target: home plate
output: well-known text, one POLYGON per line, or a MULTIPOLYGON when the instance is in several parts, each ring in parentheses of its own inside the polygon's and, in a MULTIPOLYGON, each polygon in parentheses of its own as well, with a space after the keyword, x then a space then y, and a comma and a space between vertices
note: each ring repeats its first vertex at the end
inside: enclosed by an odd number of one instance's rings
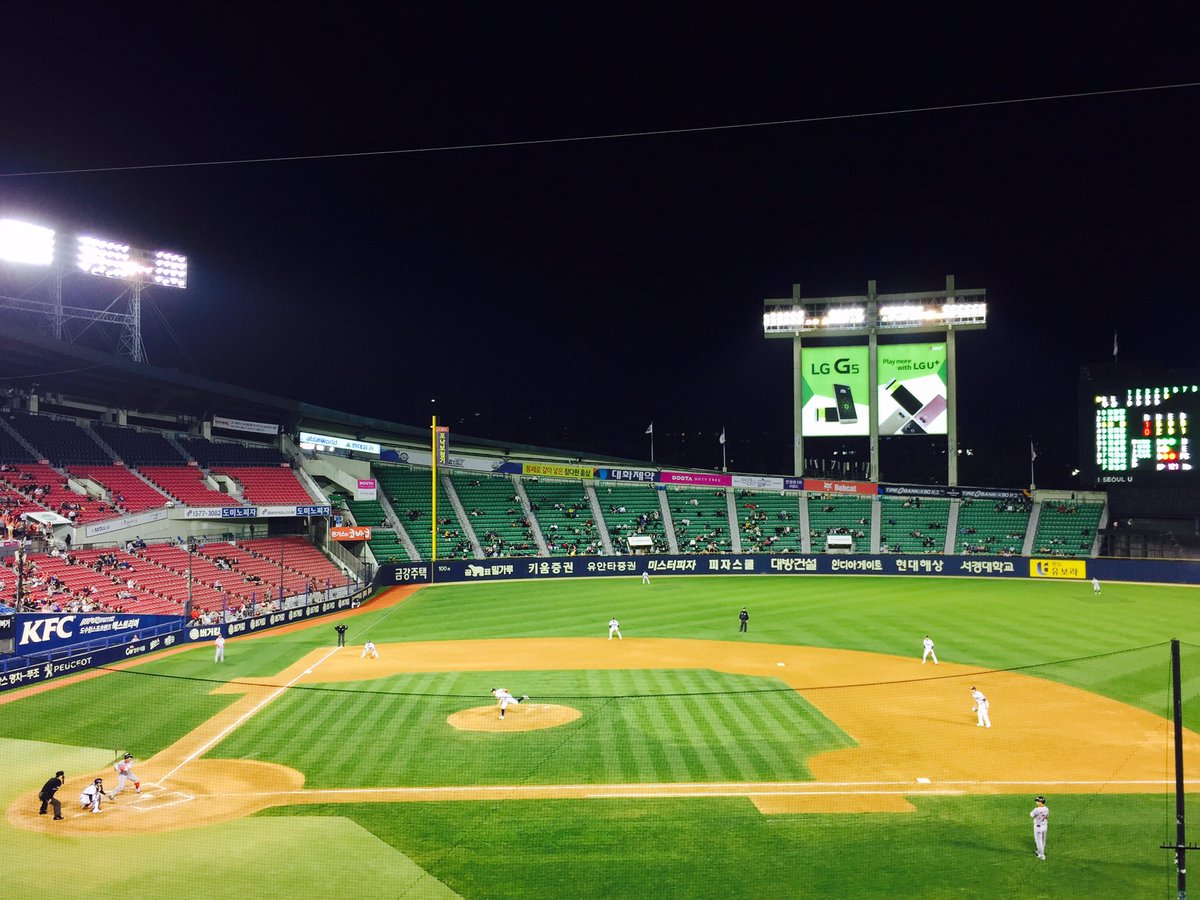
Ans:
POLYGON ((777 662, 777 666, 782 667, 786 666, 785 665, 785 663, 781 661, 782 662, 777 662))

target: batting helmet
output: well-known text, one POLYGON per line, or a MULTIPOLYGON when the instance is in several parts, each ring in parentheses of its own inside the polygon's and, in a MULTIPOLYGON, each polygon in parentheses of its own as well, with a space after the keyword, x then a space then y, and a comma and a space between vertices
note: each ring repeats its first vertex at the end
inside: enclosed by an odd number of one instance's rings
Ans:
POLYGON ((101 778, 97 778, 94 780, 94 784, 98 784, 96 785, 102 784, 102 780, 101 778))
POLYGON ((124 759, 131 759, 132 757, 131 753, 125 753, 124 755, 124 759))

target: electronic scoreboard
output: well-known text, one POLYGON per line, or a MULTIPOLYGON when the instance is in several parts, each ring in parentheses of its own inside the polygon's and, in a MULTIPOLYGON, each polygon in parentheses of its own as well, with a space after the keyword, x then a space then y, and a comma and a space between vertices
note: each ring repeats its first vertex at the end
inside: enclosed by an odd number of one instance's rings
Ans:
POLYGON ((1194 482, 1198 471, 1194 451, 1194 429, 1200 421, 1200 371, 1129 370, 1113 367, 1084 368, 1081 379, 1081 432, 1084 467, 1095 485, 1155 483, 1160 484, 1194 482))

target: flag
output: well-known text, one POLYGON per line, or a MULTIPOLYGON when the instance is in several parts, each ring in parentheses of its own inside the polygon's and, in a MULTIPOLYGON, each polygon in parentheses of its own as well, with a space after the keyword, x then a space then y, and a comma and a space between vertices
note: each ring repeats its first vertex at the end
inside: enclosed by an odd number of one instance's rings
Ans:
POLYGON ((722 432, 719 437, 719 443, 723 446, 726 442, 725 430, 723 426, 722 432))
POLYGON ((1031 456, 1031 462, 1036 460, 1037 454, 1033 443, 1031 438, 1030 444, 1031 456))
POLYGON ((653 435, 653 423, 652 421, 645 431, 645 434, 652 435, 653 435))
POLYGON ((1117 332, 1114 330, 1113 353, 1114 359, 1116 359, 1118 355, 1118 339, 1117 332))

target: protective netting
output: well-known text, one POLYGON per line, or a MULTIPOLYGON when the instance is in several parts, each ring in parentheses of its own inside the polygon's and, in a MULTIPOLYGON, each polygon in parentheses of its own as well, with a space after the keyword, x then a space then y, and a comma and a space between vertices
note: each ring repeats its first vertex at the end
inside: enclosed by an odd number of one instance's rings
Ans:
MULTIPOLYGON (((998 671, 886 658, 871 670, 871 655, 793 647, 787 661, 747 656, 746 646, 705 668, 545 668, 415 672, 362 668, 363 678, 322 681, 323 667, 275 676, 214 679, 209 666, 158 663, 119 671, 0 706, 0 735, 11 744, 42 742, 41 756, 24 764, 54 770, 43 744, 92 749, 96 772, 112 782, 111 764, 123 751, 133 752, 145 788, 110 805, 105 834, 194 832, 255 817, 277 828, 324 829, 347 818, 416 865, 386 896, 427 896, 447 887, 466 896, 603 896, 641 892, 680 896, 901 896, 968 892, 987 897, 1028 890, 1104 896, 1154 896, 1175 889, 1171 854, 1158 846, 1175 838, 1169 645, 1160 645, 998 671), (1051 814, 1045 868, 1036 869, 1030 813, 1035 795, 1046 795, 1051 814), (503 710, 491 691, 499 686, 524 699, 503 710), (979 717, 977 694, 986 698, 990 727, 979 717), (830 683, 845 672, 861 674, 861 682, 830 683)), ((1183 645, 1185 748, 1192 790, 1200 781, 1200 646, 1183 645)), ((330 864, 365 851, 330 837, 315 840, 306 852, 330 864)), ((97 830, 86 817, 68 826, 97 830)), ((72 787, 94 771, 74 771, 72 787)))

